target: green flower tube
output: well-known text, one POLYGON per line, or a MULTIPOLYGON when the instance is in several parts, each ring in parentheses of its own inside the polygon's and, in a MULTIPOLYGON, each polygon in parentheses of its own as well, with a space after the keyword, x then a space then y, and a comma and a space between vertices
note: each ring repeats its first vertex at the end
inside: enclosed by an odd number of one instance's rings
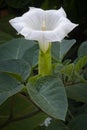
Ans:
POLYGON ((38 66, 38 71, 39 75, 43 76, 47 75, 51 75, 52 73, 52 65, 51 52, 51 45, 50 43, 48 50, 44 53, 40 48, 39 53, 38 66))

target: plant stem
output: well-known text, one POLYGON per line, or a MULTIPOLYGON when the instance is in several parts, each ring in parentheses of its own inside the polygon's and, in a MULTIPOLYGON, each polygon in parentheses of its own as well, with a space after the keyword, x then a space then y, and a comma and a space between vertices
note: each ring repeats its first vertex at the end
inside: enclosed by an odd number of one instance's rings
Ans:
POLYGON ((53 74, 52 73, 52 63, 51 59, 52 61, 51 56, 51 45, 50 45, 47 51, 46 52, 45 54, 42 50, 39 50, 39 56, 38 69, 39 73, 38 71, 39 75, 44 76, 53 74))

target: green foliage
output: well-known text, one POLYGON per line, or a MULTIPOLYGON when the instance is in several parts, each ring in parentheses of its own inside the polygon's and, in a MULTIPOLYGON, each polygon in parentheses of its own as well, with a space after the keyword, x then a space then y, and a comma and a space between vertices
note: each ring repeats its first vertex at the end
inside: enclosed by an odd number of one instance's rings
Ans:
POLYGON ((52 55, 54 59, 59 60, 61 61, 64 57, 66 54, 75 43, 77 41, 73 40, 64 40, 61 42, 57 42, 52 44, 52 55))
POLYGON ((56 1, 50 0, 14 0, 16 1, 8 0, 0 0, 0 105, 0 129, 7 130, 23 130, 27 129, 32 130, 78 130, 87 129, 87 40, 87 20, 86 15, 87 13, 86 0, 82 1, 83 0, 54 0, 56 1), (38 44, 32 41, 28 41, 23 38, 17 38, 19 37, 14 29, 10 25, 8 21, 13 17, 22 15, 26 11, 31 7, 41 7, 44 9, 57 9, 62 6, 65 10, 68 18, 74 22, 79 23, 79 25, 76 30, 77 31, 72 31, 70 35, 69 34, 69 39, 73 38, 73 37, 77 39, 77 44, 75 45, 76 40, 63 40, 61 43, 57 42, 52 44, 52 56, 53 72, 52 76, 45 77, 41 77, 38 73, 38 44), (48 115, 52 117, 51 122, 48 127, 42 125, 44 121, 48 116, 48 115), (74 55, 74 46, 78 48, 77 54, 74 55), (4 14, 4 9, 6 9, 6 14, 4 14), (67 97, 68 99, 68 109, 67 106, 67 97), (69 58, 69 52, 72 55, 69 58), (65 122, 60 120, 64 120, 65 118, 65 122), (78 40, 80 44, 82 45, 78 44, 78 40), (16 39, 12 39, 15 37, 16 39), (57 118, 56 120, 53 118, 57 118), (34 83, 30 82, 33 81, 34 83))
POLYGON ((22 81, 25 81, 28 77, 30 73, 31 69, 29 64, 27 62, 20 59, 12 59, 10 60, 6 60, 0 61, 0 72, 4 72, 8 74, 15 74, 12 76, 16 76, 20 78, 19 79, 22 81))
POLYGON ((76 84, 74 85, 75 84, 67 86, 66 85, 67 96, 72 99, 74 99, 79 102, 82 102, 87 103, 87 84, 83 83, 85 84, 81 83, 76 84))
POLYGON ((73 73, 74 69, 74 64, 72 63, 67 65, 66 65, 61 69, 61 73, 64 74, 70 78, 72 78, 73 73))
POLYGON ((42 126, 44 127, 40 127, 34 130, 70 130, 63 122, 55 120, 52 120, 50 125, 47 127, 42 126))
POLYGON ((38 53, 39 49, 37 44, 31 47, 32 48, 27 49, 23 56, 23 59, 28 62, 31 66, 36 66, 38 61, 38 53))
POLYGON ((49 76, 41 78, 40 78, 35 82, 34 83, 31 79, 31 83, 30 81, 27 87, 29 94, 32 100, 45 112, 49 115, 50 115, 55 118, 65 120, 65 117, 67 109, 67 100, 65 91, 64 86, 61 80, 55 77, 51 76, 47 77, 49 76))
MULTIPOLYGON (((26 117, 24 116, 28 115, 34 111, 36 111, 37 110, 31 102, 27 99, 26 98, 25 96, 21 94, 18 94, 14 96, 6 101, 0 108, 0 125, 2 124, 1 122, 5 123, 2 121, 5 120, 5 121, 9 118, 9 114, 11 114, 10 112, 11 108, 13 112, 13 115, 12 115, 15 119, 16 120, 20 117, 21 118, 26 117)), ((38 112, 36 116, 35 114, 32 118, 32 115, 31 118, 23 118, 26 120, 13 121, 10 120, 9 124, 8 126, 3 129, 5 130, 9 130, 7 129, 12 130, 10 129, 15 130, 21 130, 28 129, 32 130, 38 125, 36 124, 42 123, 47 116, 43 113, 42 112, 38 112)))
POLYGON ((1 104, 9 97, 17 93, 23 89, 24 85, 19 82, 15 79, 10 76, 7 75, 3 73, 0 73, 0 104, 1 104))
POLYGON ((82 129, 86 130, 87 128, 87 114, 85 115, 80 115, 75 118, 71 121, 69 125, 71 129, 76 130, 82 130, 82 129))
POLYGON ((19 39, 14 39, 10 41, 9 41, 6 43, 0 46, 0 60, 15 59, 21 59, 28 49, 34 46, 35 42, 26 40, 23 38, 17 38, 19 39))
POLYGON ((60 121, 53 120, 50 125, 45 129, 48 130, 55 130, 53 129, 58 130, 69 130, 69 128, 65 125, 63 125, 65 124, 60 121))
MULTIPOLYGON (((70 129, 76 127, 75 129, 79 127, 75 126, 72 126, 72 125, 74 121, 72 114, 74 114, 73 110, 75 111, 77 110, 74 105, 76 104, 67 103, 67 98, 76 101, 78 108, 79 106, 79 102, 86 104, 87 102, 87 91, 86 93, 87 87, 87 76, 86 78, 87 61, 86 48, 84 43, 81 44, 78 51, 78 56, 72 64, 69 59, 65 59, 65 55, 70 51, 75 42, 75 40, 63 40, 61 43, 57 42, 52 44, 52 56, 53 70, 53 74, 50 76, 41 77, 38 73, 38 46, 35 42, 26 40, 23 38, 17 38, 0 45, 0 104, 2 104, 0 108, 1 114, 0 118, 1 122, 0 124, 0 128, 3 128, 4 130, 13 129, 24 130, 25 128, 28 129, 35 130, 33 129, 39 130, 44 129, 42 130, 56 129, 65 130, 70 129), (48 115, 59 120, 52 120, 51 123, 48 127, 42 126, 40 126, 44 121, 48 115), (68 126, 66 126, 64 122, 58 119, 68 121, 68 126), (10 108, 8 104, 11 102, 15 102, 13 104, 11 103, 12 108, 10 108), (68 105, 70 110, 69 114, 68 112, 68 105), (32 102, 36 104, 37 105, 33 105, 32 102), (37 113, 34 115, 30 113, 32 113, 37 113), (45 113, 43 113, 39 111, 43 111, 45 113), (20 92, 19 96, 18 97, 18 93, 20 92), (41 110, 37 109, 40 108, 41 110), (7 111, 6 109, 7 106, 7 111), (11 111, 11 116, 10 114, 11 111)), ((77 115, 79 116, 79 113, 82 109, 83 113, 81 114, 87 113, 86 109, 85 108, 83 109, 81 105, 77 115)), ((78 121, 76 120, 76 121, 78 125, 78 121)), ((76 117, 76 112, 75 115, 76 117)))
POLYGON ((78 50, 78 57, 81 57, 87 55, 87 41, 86 41, 82 43, 78 50))
POLYGON ((75 66, 76 73, 77 72, 79 72, 82 68, 86 66, 87 62, 87 55, 86 55, 82 57, 77 61, 77 62, 75 66))

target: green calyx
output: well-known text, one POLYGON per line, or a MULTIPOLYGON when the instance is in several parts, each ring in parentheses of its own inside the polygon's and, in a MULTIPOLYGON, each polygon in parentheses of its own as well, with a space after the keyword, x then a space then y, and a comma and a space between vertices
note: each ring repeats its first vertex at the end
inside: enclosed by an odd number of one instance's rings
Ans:
POLYGON ((45 53, 40 49, 39 51, 39 55, 38 66, 38 74, 42 76, 49 75, 53 74, 52 73, 52 66, 51 53, 51 44, 48 49, 45 53))

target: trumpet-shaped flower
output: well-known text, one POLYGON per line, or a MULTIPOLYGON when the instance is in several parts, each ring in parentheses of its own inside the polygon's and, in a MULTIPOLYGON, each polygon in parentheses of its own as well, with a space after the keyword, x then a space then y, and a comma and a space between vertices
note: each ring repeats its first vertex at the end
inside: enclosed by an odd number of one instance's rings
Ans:
POLYGON ((12 19, 9 21, 12 26, 17 30, 18 34, 24 35, 25 39, 31 40, 35 40, 39 42, 40 49, 45 53, 48 50, 50 42, 60 41, 71 31, 78 25, 73 23, 68 19, 67 20, 66 14, 63 8, 62 7, 58 10, 46 10, 46 11, 42 9, 36 8, 31 7, 29 11, 24 14, 20 17, 15 17, 17 18, 12 19))

